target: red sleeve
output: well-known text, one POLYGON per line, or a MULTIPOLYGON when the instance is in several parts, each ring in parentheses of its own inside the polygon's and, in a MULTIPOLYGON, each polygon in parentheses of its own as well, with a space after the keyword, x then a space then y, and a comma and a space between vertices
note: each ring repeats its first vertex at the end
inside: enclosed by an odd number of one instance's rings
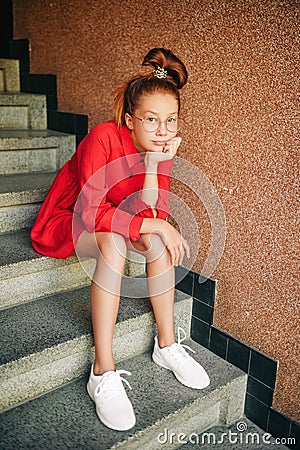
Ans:
POLYGON ((106 182, 105 169, 109 156, 110 147, 108 137, 105 136, 101 139, 98 126, 93 129, 80 145, 82 146, 78 160, 78 175, 81 192, 80 191, 79 201, 77 205, 76 212, 80 212, 82 221, 87 231, 92 232, 96 231, 115 232, 133 240, 137 240, 141 236, 139 232, 143 221, 143 217, 133 217, 132 215, 113 206, 107 201, 106 196, 108 190, 106 182))

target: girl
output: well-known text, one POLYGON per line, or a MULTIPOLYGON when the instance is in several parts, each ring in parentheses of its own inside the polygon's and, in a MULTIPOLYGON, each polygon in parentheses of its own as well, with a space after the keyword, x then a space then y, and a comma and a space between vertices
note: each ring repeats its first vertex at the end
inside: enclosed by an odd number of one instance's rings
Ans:
POLYGON ((152 358, 155 363, 171 371, 182 384, 195 389, 205 388, 209 383, 209 378, 203 367, 187 354, 180 342, 175 341, 173 320, 174 316, 174 266, 181 264, 184 256, 189 257, 189 247, 183 236, 165 219, 169 216, 168 201, 171 164, 181 140, 177 135, 180 104, 179 91, 187 82, 187 72, 185 66, 171 51, 161 48, 154 48, 147 53, 142 64, 146 69, 145 73, 133 77, 118 90, 115 101, 115 112, 116 120, 98 125, 86 136, 71 159, 62 167, 53 183, 39 212, 31 233, 33 248, 45 255, 60 258, 66 258, 76 251, 78 257, 96 258, 96 267, 91 286, 91 308, 95 349, 95 357, 87 387, 88 393, 95 403, 98 416, 107 427, 118 430, 126 430, 135 426, 135 413, 123 385, 122 370, 116 370, 112 352, 112 342, 119 304, 121 280, 127 249, 142 253, 146 257, 149 294, 157 325, 157 331, 152 358))

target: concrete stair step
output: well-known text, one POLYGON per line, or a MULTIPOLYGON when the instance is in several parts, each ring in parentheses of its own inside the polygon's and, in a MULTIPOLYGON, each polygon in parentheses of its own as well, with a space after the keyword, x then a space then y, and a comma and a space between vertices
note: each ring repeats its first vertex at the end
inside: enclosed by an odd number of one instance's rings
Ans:
POLYGON ((7 92, 20 92, 20 77, 19 60, 8 59, 0 58, 0 92, 6 91, 7 92))
POLYGON ((50 130, 14 130, 0 129, 0 175, 4 175, 24 173, 41 172, 55 172, 69 159, 70 159, 76 148, 75 135, 70 135, 50 130))
POLYGON ((0 128, 17 129, 47 129, 46 99, 45 95, 38 94, 18 93, 0 92, 0 128))
MULTIPOLYGON (((9 408, 16 404, 37 396, 73 379, 85 373, 89 366, 93 356, 92 345, 92 334, 89 301, 89 287, 78 289, 42 298, 37 301, 14 307, 0 311, 1 335, 1 362, 0 389, 2 393, 0 411, 9 408)), ((154 319, 149 298, 139 298, 140 284, 135 289, 134 280, 131 280, 132 297, 121 297, 119 314, 115 331, 114 346, 114 354, 117 361, 145 351, 152 345, 154 333, 154 319)), ((189 331, 192 305, 192 298, 180 291, 176 291, 175 302, 175 324, 189 331)), ((146 279, 141 280, 146 286, 146 279)))
POLYGON ((0 70, 0 92, 6 91, 5 90, 5 76, 4 71, 1 67, 0 70))
MULTIPOLYGON (((0 428, 0 445, 7 449, 24 448, 51 450, 67 448, 96 450, 115 448, 153 450, 162 448, 158 440, 166 428, 171 433, 184 433, 201 432, 213 425, 220 423, 231 424, 243 415, 244 399, 247 379, 247 375, 194 342, 187 343, 196 350, 195 359, 200 361, 209 373, 211 380, 210 386, 203 390, 194 390, 181 385, 175 378, 171 372, 157 366, 151 361, 151 350, 118 363, 116 367, 130 371, 132 375, 127 377, 132 388, 128 395, 132 402, 137 419, 136 427, 126 432, 119 432, 108 429, 97 418, 94 405, 86 391, 87 374, 83 377, 32 401, 5 412, 1 415, 0 428)), ((173 449, 174 445, 164 445, 163 448, 173 449)))
POLYGON ((31 228, 33 224, 41 204, 44 199, 49 188, 56 174, 55 172, 47 173, 36 173, 22 174, 0 175, 0 234, 25 228, 31 228))
POLYGON ((0 309, 5 308, 36 299, 43 296, 90 284, 90 279, 86 272, 90 273, 94 265, 94 260, 88 260, 82 263, 86 270, 84 270, 75 256, 65 259, 58 259, 45 257, 35 252, 31 245, 29 230, 19 231, 0 235, 0 246, 1 250, 0 259, 0 309))
MULTIPOLYGON (((65 259, 61 259, 49 258, 41 255, 34 251, 31 244, 29 229, 19 231, 8 233, 0 234, 0 310, 6 308, 34 300, 40 297, 75 288, 90 285, 95 265, 95 261, 91 259, 82 260, 79 262, 75 255, 65 259)), ((145 262, 143 257, 133 252, 128 252, 124 270, 124 274, 131 277, 141 275, 145 272, 145 262)), ((128 284, 127 293, 131 288, 130 284, 131 278, 128 278, 128 284)))

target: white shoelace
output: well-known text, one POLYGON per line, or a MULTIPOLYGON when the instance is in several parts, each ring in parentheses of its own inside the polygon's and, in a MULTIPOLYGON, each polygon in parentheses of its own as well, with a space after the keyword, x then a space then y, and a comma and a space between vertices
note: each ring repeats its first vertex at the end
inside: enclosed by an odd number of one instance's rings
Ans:
POLYGON ((178 326, 177 333, 177 342, 180 347, 188 350, 192 352, 192 353, 196 353, 195 352, 192 348, 187 345, 181 343, 186 339, 186 334, 183 328, 179 327, 178 326), (183 333, 184 337, 181 339, 180 335, 181 331, 183 333))
POLYGON ((123 393, 122 385, 118 381, 124 382, 128 386, 131 391, 132 389, 129 383, 126 379, 121 376, 121 374, 131 375, 131 372, 124 370, 116 370, 116 371, 102 377, 95 391, 95 396, 98 397, 103 394, 107 398, 111 398, 119 394, 119 393, 123 393))
POLYGON ((184 330, 180 327, 178 327, 177 334, 177 343, 175 343, 169 347, 168 348, 171 353, 173 358, 177 361, 177 368, 188 358, 190 358, 190 355, 185 351, 188 350, 192 352, 192 353, 196 353, 195 352, 192 348, 187 345, 181 343, 186 339, 186 334, 184 330), (181 337, 181 332, 183 335, 183 337, 181 337))

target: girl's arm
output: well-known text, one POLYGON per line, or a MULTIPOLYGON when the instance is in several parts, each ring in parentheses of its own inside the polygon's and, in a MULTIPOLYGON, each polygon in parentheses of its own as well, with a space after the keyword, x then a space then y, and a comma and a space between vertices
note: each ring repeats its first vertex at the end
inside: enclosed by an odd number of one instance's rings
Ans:
POLYGON ((155 154, 151 155, 149 151, 145 156, 145 167, 146 171, 142 190, 141 197, 144 203, 148 204, 152 209, 154 217, 155 219, 157 216, 157 212, 156 207, 158 199, 158 176, 157 172, 158 166, 158 161, 153 157, 157 156, 155 154))
POLYGON ((177 265, 182 263, 185 253, 188 258, 190 257, 190 249, 186 241, 178 231, 170 224, 164 220, 157 218, 157 212, 155 208, 158 200, 158 170, 157 172, 158 162, 165 161, 174 157, 181 142, 181 138, 178 137, 171 140, 165 148, 163 152, 147 152, 145 156, 145 162, 146 172, 141 196, 143 201, 152 207, 154 218, 144 218, 143 222, 140 229, 140 234, 149 233, 157 233, 161 238, 170 254, 172 264, 177 265))
POLYGON ((158 198, 158 166, 159 162, 165 161, 173 158, 176 153, 181 141, 181 138, 177 137, 173 139, 164 147, 163 152, 147 152, 145 155, 145 166, 146 170, 144 182, 141 196, 143 201, 151 207, 153 212, 154 218, 158 217, 156 209, 158 198))

